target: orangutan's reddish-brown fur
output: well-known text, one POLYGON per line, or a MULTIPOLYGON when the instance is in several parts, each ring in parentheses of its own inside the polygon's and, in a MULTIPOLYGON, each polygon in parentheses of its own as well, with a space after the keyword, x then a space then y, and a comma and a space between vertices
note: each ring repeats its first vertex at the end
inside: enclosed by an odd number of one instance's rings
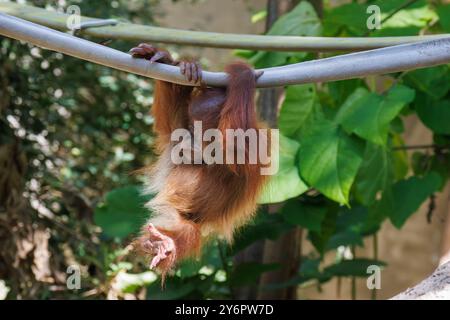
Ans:
MULTIPOLYGON (((220 235, 231 241, 234 231, 249 219, 256 211, 256 201, 266 177, 260 174, 261 164, 222 164, 189 164, 173 165, 169 154, 173 144, 170 140, 171 133, 178 128, 190 128, 194 121, 202 121, 203 131, 210 128, 219 128, 226 139, 225 129, 259 129, 259 124, 256 117, 254 101, 256 77, 254 72, 248 65, 241 63, 234 63, 227 66, 225 71, 229 74, 229 84, 227 89, 185 86, 161 81, 156 81, 152 111, 156 136, 156 149, 160 157, 155 165, 144 170, 148 178, 148 191, 157 194, 147 205, 154 214, 143 229, 142 235, 135 243, 141 251, 153 258, 151 267, 156 267, 165 275, 177 262, 187 257, 199 254, 205 235, 220 235)), ((185 62, 180 63, 174 62, 167 53, 145 44, 131 50, 133 56, 180 66, 182 71, 189 80, 200 81, 201 71, 198 64, 185 62)))

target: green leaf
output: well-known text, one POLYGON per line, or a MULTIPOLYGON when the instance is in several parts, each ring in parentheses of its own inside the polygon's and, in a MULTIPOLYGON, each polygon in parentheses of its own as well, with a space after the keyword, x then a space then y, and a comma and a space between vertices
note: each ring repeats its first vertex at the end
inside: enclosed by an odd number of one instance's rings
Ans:
MULTIPOLYGON (((302 1, 292 10, 278 19, 267 33, 269 35, 302 36, 319 36, 321 33, 321 24, 310 2, 302 1)), ((280 52, 258 51, 249 61, 258 68, 271 67, 277 66, 285 64, 289 57, 294 56, 298 59, 302 59, 306 56, 306 52, 297 52, 293 53, 285 52, 280 52)))
POLYGON ((254 284, 262 274, 266 272, 275 270, 281 267, 279 264, 263 264, 252 262, 244 263, 238 265, 233 271, 230 276, 229 281, 232 285, 237 287, 247 285, 254 284))
MULTIPOLYGON (((373 36, 393 36, 412 35, 417 34, 420 30, 428 25, 433 20, 437 19, 437 15, 434 11, 428 4, 426 0, 420 0, 394 14, 392 17, 382 24, 382 28, 373 32, 373 36)), ((386 17, 393 12, 405 4, 405 0, 391 0, 387 1, 383 0, 379 0, 374 3, 380 6, 382 14, 382 19, 386 17)))
POLYGON ((375 202, 377 193, 384 190, 393 182, 394 178, 393 168, 390 149, 369 142, 366 147, 364 158, 355 181, 355 195, 359 202, 364 205, 369 206, 375 202))
POLYGON ((350 231, 355 232, 361 234, 363 233, 363 227, 367 219, 368 211, 367 207, 359 206, 355 205, 350 208, 345 207, 341 207, 336 221, 336 233, 340 233, 350 231))
POLYGON ((442 100, 435 102, 431 102, 427 104, 423 103, 419 103, 416 105, 416 109, 419 116, 423 123, 435 133, 442 134, 450 134, 450 100, 442 100))
POLYGON ((311 187, 316 188, 326 196, 335 201, 341 203, 348 204, 349 192, 361 164, 364 151, 364 144, 357 138, 346 134, 335 124, 329 121, 323 120, 317 122, 304 134, 299 151, 299 164, 301 175, 311 187))
POLYGON ((450 88, 450 76, 449 67, 445 65, 429 68, 418 69, 407 73, 405 77, 405 82, 409 85, 424 93, 430 97, 436 100, 440 99, 446 95, 450 88))
POLYGON ((414 176, 407 179, 399 181, 392 186, 392 191, 389 193, 384 193, 377 209, 388 215, 394 226, 400 229, 406 221, 430 195, 439 190, 441 183, 441 178, 436 172, 432 172, 423 177, 418 177, 414 176))
POLYGON ((296 156, 300 145, 296 141, 280 135, 279 146, 279 152, 276 151, 271 154, 278 154, 280 158, 273 157, 271 161, 278 161, 279 167, 278 172, 274 175, 270 176, 268 183, 264 187, 262 194, 258 202, 261 204, 268 203, 275 203, 284 201, 290 198, 296 197, 308 190, 308 186, 301 180, 296 164, 296 156))
POLYGON ((367 30, 367 25, 366 23, 368 16, 366 13, 366 7, 356 3, 351 3, 331 8, 327 8, 324 13, 324 34, 327 36, 336 36, 340 31, 344 30, 348 31, 351 35, 359 35, 365 33, 367 30))
POLYGON ((186 297, 190 294, 196 291, 198 285, 197 281, 186 281, 182 279, 175 277, 171 277, 170 281, 166 281, 164 288, 165 289, 161 289, 161 283, 156 283, 152 284, 148 287, 147 294, 147 298, 150 300, 172 300, 181 299, 186 297))
POLYGON ((319 205, 313 205, 305 204, 297 200, 291 200, 286 203, 282 208, 281 212, 285 220, 291 224, 301 226, 309 230, 314 231, 321 232, 321 225, 326 215, 327 209, 325 206, 319 205))
POLYGON ((354 245, 363 246, 363 239, 361 235, 357 232, 350 230, 345 230, 347 231, 340 232, 333 235, 329 240, 326 246, 326 250, 330 250, 335 249, 341 246, 347 246, 354 245))
POLYGON ((256 217, 248 224, 237 232, 232 245, 229 249, 230 254, 235 254, 240 251, 259 240, 268 239, 275 240, 282 234, 292 229, 292 226, 285 222, 281 214, 270 214, 262 207, 256 217))
POLYGON ((446 4, 448 5, 441 5, 437 7, 437 13, 439 17, 439 22, 445 32, 449 33, 450 31, 450 5, 446 4))
POLYGON ((363 85, 362 79, 351 79, 347 80, 330 82, 327 84, 329 93, 333 100, 335 104, 334 106, 338 106, 342 105, 347 98, 359 87, 363 85))
POLYGON ((100 226, 105 234, 110 237, 124 238, 139 231, 140 227, 148 216, 149 214, 148 210, 144 208, 144 204, 149 200, 149 196, 143 196, 140 187, 136 186, 129 186, 113 190, 107 193, 104 203, 100 204, 95 210, 94 215, 94 220, 96 224, 100 226))
POLYGON ((396 117, 406 104, 410 103, 414 98, 414 91, 404 86, 398 85, 390 90, 385 98, 382 98, 376 94, 367 92, 365 88, 358 88, 346 101, 341 108, 336 116, 336 122, 341 123, 347 131, 352 132, 365 139, 377 144, 386 145, 390 122, 396 117))
POLYGON ((180 263, 178 267, 177 274, 182 278, 187 278, 191 277, 196 276, 202 267, 206 266, 212 268, 222 268, 222 263, 219 250, 218 241, 211 241, 206 243, 202 250, 202 253, 200 259, 192 258, 184 260, 180 263))
POLYGON ((372 265, 376 265, 381 267, 387 265, 384 262, 377 260, 361 258, 357 258, 352 260, 343 260, 336 264, 329 266, 324 269, 324 273, 328 273, 334 276, 345 276, 366 277, 370 274, 367 273, 367 268, 372 265))
POLYGON ((114 288, 124 293, 132 293, 136 291, 140 287, 150 285, 158 279, 157 275, 153 271, 148 271, 138 274, 133 274, 125 272, 119 272, 115 278, 114 284, 114 288))
POLYGON ((329 204, 325 206, 326 210, 327 210, 326 215, 321 224, 320 232, 314 231, 308 231, 308 238, 319 253, 322 255, 325 253, 328 243, 331 237, 335 234, 336 230, 338 213, 338 204, 329 202, 329 204))
POLYGON ((314 116, 315 107, 315 99, 316 95, 315 86, 312 84, 307 84, 305 85, 301 85, 289 86, 286 90, 286 96, 280 111, 278 122, 279 128, 281 133, 286 136, 294 139, 299 136, 299 132, 306 124, 310 118, 314 116))

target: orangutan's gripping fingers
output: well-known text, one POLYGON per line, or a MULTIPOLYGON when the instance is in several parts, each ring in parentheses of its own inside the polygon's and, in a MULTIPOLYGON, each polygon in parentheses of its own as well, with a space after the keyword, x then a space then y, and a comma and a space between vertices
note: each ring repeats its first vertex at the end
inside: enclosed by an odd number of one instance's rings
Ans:
POLYGON ((128 52, 134 57, 137 58, 145 58, 147 53, 146 52, 144 49, 137 47, 133 48, 128 52))
POLYGON ((255 71, 255 79, 258 80, 264 73, 264 71, 260 70, 259 71, 255 71))
POLYGON ((197 74, 198 82, 200 82, 201 83, 203 78, 201 77, 203 76, 202 73, 203 71, 200 63, 198 62, 195 63, 197 70, 197 74))
POLYGON ((197 63, 191 63, 192 77, 192 81, 193 83, 197 83, 199 78, 197 63))
POLYGON ((132 56, 136 58, 143 58, 148 60, 152 63, 157 61, 161 63, 174 65, 174 61, 169 52, 162 50, 160 50, 153 46, 145 43, 140 43, 137 47, 133 48, 129 51, 132 56))
POLYGON ((150 63, 156 62, 160 60, 163 61, 161 62, 167 61, 168 57, 168 53, 166 52, 161 51, 157 51, 150 59, 150 63))
POLYGON ((191 63, 189 62, 185 62, 185 77, 190 83, 192 79, 192 72, 191 63))
POLYGON ((180 61, 179 64, 181 74, 185 75, 186 71, 186 63, 184 61, 180 61))
POLYGON ((138 45, 138 47, 143 49, 148 53, 153 54, 157 52, 158 51, 160 51, 157 48, 152 45, 146 43, 142 43, 138 45))

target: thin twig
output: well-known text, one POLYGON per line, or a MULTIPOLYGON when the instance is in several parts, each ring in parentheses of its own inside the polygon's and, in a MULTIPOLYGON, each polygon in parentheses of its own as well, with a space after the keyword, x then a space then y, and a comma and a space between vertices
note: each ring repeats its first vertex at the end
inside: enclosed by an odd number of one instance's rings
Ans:
POLYGON ((429 144, 431 145, 409 145, 393 147, 392 148, 391 150, 395 151, 398 150, 406 150, 425 149, 440 149, 438 150, 446 149, 450 148, 450 146, 441 146, 433 144, 429 144))
POLYGON ((391 18, 396 14, 402 10, 405 9, 416 2, 418 1, 416 0, 410 0, 408 1, 407 1, 396 9, 389 14, 384 18, 380 21, 381 25, 387 21, 391 18))
MULTIPOLYGON (((380 21, 380 26, 381 26, 387 21, 390 19, 396 14, 402 10, 417 2, 417 0, 410 0, 406 2, 402 4, 402 5, 395 9, 380 21)), ((364 36, 368 36, 369 34, 375 30, 376 29, 369 29, 364 35, 364 36)))

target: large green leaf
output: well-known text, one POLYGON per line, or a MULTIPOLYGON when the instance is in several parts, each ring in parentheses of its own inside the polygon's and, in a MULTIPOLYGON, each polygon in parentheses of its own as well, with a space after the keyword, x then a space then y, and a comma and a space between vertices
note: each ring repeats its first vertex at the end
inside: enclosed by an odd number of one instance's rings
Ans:
MULTIPOLYGON (((420 30, 428 25, 433 20, 437 19, 437 15, 427 2, 426 0, 419 0, 409 5, 396 13, 382 24, 382 28, 378 30, 374 30, 373 35, 376 36, 393 36, 412 35, 417 34, 420 30)), ((379 6, 382 14, 381 17, 383 19, 405 4, 406 0, 391 0, 387 1, 383 0, 379 0, 374 3, 379 6)))
POLYGON ((427 104, 423 103, 419 103, 416 105, 416 109, 419 116, 423 123, 435 133, 442 134, 450 134, 450 100, 442 100, 436 102, 432 101, 427 104))
POLYGON ((348 231, 352 231, 361 234, 363 233, 363 227, 367 219, 368 213, 367 207, 355 205, 354 204, 351 208, 343 207, 340 208, 336 222, 336 232, 340 233, 348 231))
POLYGON ((327 84, 329 93, 333 107, 341 106, 348 97, 359 87, 363 86, 363 81, 360 79, 351 79, 347 80, 330 82, 327 84))
POLYGON ((254 219, 244 227, 237 231, 232 245, 228 248, 231 254, 235 254, 240 251, 259 240, 267 239, 274 240, 278 238, 282 234, 292 229, 292 226, 285 222, 281 214, 270 214, 265 210, 265 206, 260 208, 260 209, 255 219, 254 219))
POLYGON ((377 193, 384 190, 393 182, 394 178, 393 168, 390 149, 386 147, 377 145, 369 142, 366 147, 364 158, 355 181, 355 195, 359 202, 368 206, 375 202, 377 193))
POLYGON ((280 111, 278 122, 279 128, 282 134, 288 137, 294 138, 294 139, 298 137, 300 131, 314 115, 315 107, 315 99, 316 95, 315 86, 312 84, 308 84, 304 85, 299 85, 289 86, 286 90, 286 96, 280 111))
POLYGON ((353 35, 358 35, 362 34, 367 31, 367 27, 366 23, 368 15, 366 13, 366 6, 362 6, 356 3, 347 4, 331 8, 327 8, 324 13, 324 34, 327 36, 335 36, 339 34, 339 32, 344 30, 353 35))
POLYGON ((450 76, 449 67, 445 65, 437 66, 438 67, 418 69, 407 73, 405 80, 408 85, 413 87, 429 96, 431 98, 437 100, 442 98, 446 95, 450 88, 450 76))
POLYGON ((334 123, 324 120, 317 122, 304 134, 299 152, 299 164, 301 175, 309 185, 321 191, 324 195, 337 202, 341 203, 348 204, 349 192, 361 164, 364 151, 364 144, 358 138, 348 135, 334 123))
POLYGON ((392 186, 392 191, 388 192, 384 192, 379 204, 377 210, 382 212, 388 216, 395 227, 400 228, 403 226, 406 221, 430 195, 439 190, 441 183, 441 178, 436 172, 432 172, 423 177, 418 177, 414 176, 407 179, 399 181, 392 186))
POLYGON ((365 139, 377 144, 386 145, 390 122, 396 117, 405 105, 411 102, 414 98, 414 91, 404 86, 397 85, 388 92, 387 96, 383 98, 373 93, 369 93, 365 88, 358 88, 346 101, 341 108, 336 116, 336 121, 342 124, 347 131, 352 132, 365 139))
MULTIPOLYGON (((299 147, 299 143, 280 134, 279 145, 279 150, 278 155, 279 167, 278 172, 274 175, 270 176, 269 181, 265 186, 262 194, 258 202, 262 204, 267 203, 274 203, 281 202, 299 195, 305 192, 308 188, 306 184, 301 180, 296 164, 296 157, 299 147)), ((276 157, 272 157, 272 161, 277 161, 276 157)))
POLYGON ((286 221, 292 224, 304 227, 308 230, 320 232, 321 230, 321 225, 326 215, 327 210, 326 206, 320 205, 315 205, 305 204, 297 200, 289 200, 283 207, 281 211, 286 221))
POLYGON ((140 287, 149 285, 155 282, 158 278, 156 274, 152 271, 148 271, 138 274, 134 274, 121 271, 116 276, 114 279, 114 288, 119 291, 125 293, 132 293, 136 291, 140 287))
POLYGON ((375 265, 382 267, 386 265, 383 261, 369 259, 363 258, 357 258, 350 260, 343 260, 336 264, 329 266, 324 269, 324 273, 328 273, 334 276, 347 276, 366 277, 370 274, 367 273, 368 266, 375 265))
POLYGON ((140 187, 136 186, 126 186, 128 187, 119 188, 108 192, 103 203, 102 203, 95 209, 94 218, 96 224, 100 226, 105 234, 110 237, 124 238, 139 231, 140 227, 148 216, 149 215, 148 211, 144 207, 145 202, 149 200, 149 196, 143 196, 140 187))
MULTIPOLYGON (((302 1, 292 10, 278 19, 271 28, 267 34, 270 35, 305 36, 319 36, 321 33, 321 24, 311 4, 306 1, 302 1)), ((285 64, 289 57, 294 56, 298 59, 302 59, 306 56, 306 52, 298 52, 294 53, 284 52, 278 52, 258 51, 249 61, 258 68, 271 67, 277 66, 285 64)))
POLYGON ((170 281, 166 281, 165 285, 163 290, 161 290, 161 284, 156 282, 148 286, 147 293, 147 299, 152 300, 175 300, 184 298, 188 296, 197 290, 198 283, 198 279, 194 278, 189 281, 176 277, 171 277, 170 281))
POLYGON ((236 267, 233 271, 229 276, 229 281, 232 285, 237 287, 252 284, 256 282, 260 275, 266 272, 275 270, 281 267, 279 264, 262 264, 254 262, 245 262, 247 263, 242 263, 236 266, 236 267))
POLYGON ((448 5, 441 5, 437 7, 437 13, 439 17, 439 22, 446 33, 450 32, 450 5, 446 4, 448 5))
MULTIPOLYGON (((365 35, 369 30, 367 28, 367 20, 371 14, 366 12, 368 6, 354 2, 344 5, 332 7, 325 10, 324 23, 324 34, 328 36, 345 35, 365 35)), ((419 0, 394 14, 392 17, 384 22, 381 29, 372 31, 371 35, 377 36, 412 35, 416 34, 431 21, 437 17, 434 11, 431 9, 426 0, 419 0)), ((378 0, 371 3, 380 7, 381 19, 385 18, 392 13, 405 4, 405 0, 378 0)))
POLYGON ((330 238, 336 233, 336 229, 337 223, 336 225, 338 214, 338 205, 335 203, 330 203, 324 207, 326 208, 326 214, 324 218, 321 223, 320 231, 314 231, 310 230, 308 233, 308 238, 319 253, 322 255, 324 254, 327 248, 330 238))
POLYGON ((361 235, 357 232, 351 230, 347 230, 335 234, 331 236, 326 246, 327 251, 328 250, 337 249, 338 247, 345 246, 357 245, 361 247, 363 246, 363 239, 361 235))

